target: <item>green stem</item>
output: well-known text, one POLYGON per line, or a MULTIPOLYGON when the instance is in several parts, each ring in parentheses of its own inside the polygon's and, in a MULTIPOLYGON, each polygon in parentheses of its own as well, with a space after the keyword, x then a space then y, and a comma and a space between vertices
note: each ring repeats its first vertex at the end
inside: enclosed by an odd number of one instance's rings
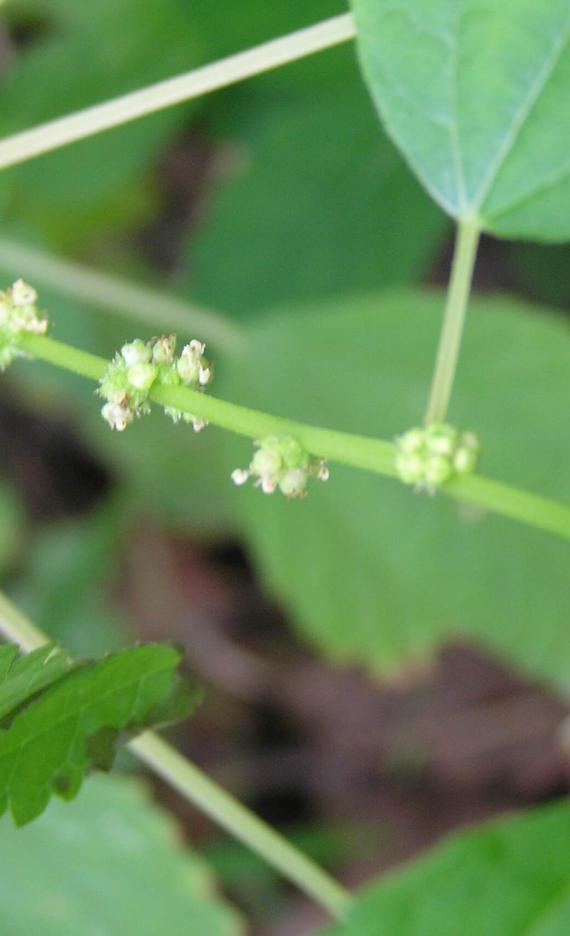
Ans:
POLYGON ((174 105, 231 85, 353 38, 355 34, 355 26, 351 14, 343 14, 181 75, 54 120, 14 135, 0 141, 0 168, 6 168, 96 134, 174 105))
POLYGON ((227 793, 155 733, 146 732, 130 743, 131 750, 155 772, 236 838, 248 845, 270 864, 312 897, 333 916, 343 918, 347 913, 352 898, 346 891, 303 854, 227 793))
POLYGON ((476 221, 466 220, 459 223, 454 253, 450 280, 434 375, 425 419, 426 425, 444 422, 446 417, 452 391, 458 360, 466 313, 480 233, 480 229, 476 221))
MULTIPOLYGON (((286 878, 295 884, 334 917, 343 918, 348 911, 352 896, 311 860, 231 796, 159 736, 151 732, 145 732, 129 742, 129 747, 142 762, 221 826, 263 858, 286 878)), ((33 624, 0 592, 0 631, 10 640, 18 644, 24 651, 29 652, 49 642, 49 637, 33 624)))
POLYGON ((7 239, 0 238, 0 268, 33 282, 53 288, 58 294, 72 297, 125 316, 140 324, 146 324, 153 328, 173 329, 186 332, 191 331, 200 334, 205 341, 213 343, 216 348, 230 354, 241 349, 244 341, 243 334, 239 327, 220 313, 185 301, 145 286, 141 287, 125 279, 95 271, 88 267, 7 239))
MULTIPOLYGON (((294 436, 312 455, 391 477, 397 477, 395 462, 395 446, 388 441, 316 427, 274 416, 221 400, 182 386, 170 387, 162 386, 151 391, 150 398, 160 404, 182 410, 230 431, 255 439, 274 434, 294 436)), ((472 475, 455 480, 442 488, 443 493, 459 500, 470 502, 496 513, 570 540, 570 506, 543 497, 478 475, 472 475)), ((108 363, 104 359, 41 335, 27 334, 21 340, 22 349, 33 356, 92 380, 99 380, 108 363)))

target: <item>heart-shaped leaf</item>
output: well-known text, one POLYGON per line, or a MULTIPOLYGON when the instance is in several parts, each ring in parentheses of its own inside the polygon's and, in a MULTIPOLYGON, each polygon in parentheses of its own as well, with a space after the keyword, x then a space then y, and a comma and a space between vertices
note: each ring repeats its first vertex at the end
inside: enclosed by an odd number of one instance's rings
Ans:
POLYGON ((451 4, 446 0, 352 0, 358 31, 358 41, 364 73, 385 126, 433 197, 454 217, 479 216, 483 229, 501 236, 562 240, 570 238, 570 125, 565 117, 570 97, 570 7, 567 0, 456 0, 451 4))

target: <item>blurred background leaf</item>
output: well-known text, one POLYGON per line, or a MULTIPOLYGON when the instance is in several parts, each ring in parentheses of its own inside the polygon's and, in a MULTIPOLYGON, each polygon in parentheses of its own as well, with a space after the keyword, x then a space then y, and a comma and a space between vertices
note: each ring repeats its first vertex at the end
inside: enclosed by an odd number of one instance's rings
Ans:
MULTIPOLYGON (((235 491, 251 553, 266 582, 316 647, 343 663, 359 663, 381 675, 407 664, 422 662, 445 640, 466 635, 532 674, 568 685, 569 633, 567 625, 567 544, 536 531, 441 497, 421 497, 393 481, 332 464, 330 482, 314 485, 306 501, 289 502, 277 497, 265 498, 252 488, 235 491)), ((417 423, 423 411, 444 296, 409 292, 341 300, 317 310, 291 307, 250 329, 249 355, 226 372, 221 394, 241 403, 319 425, 388 438, 417 423)), ((474 300, 452 407, 452 421, 479 434, 484 441, 483 471, 493 476, 561 500, 570 500, 570 476, 552 466, 567 464, 570 457, 568 437, 561 429, 569 400, 570 340, 566 324, 510 299, 490 297, 474 300)), ((250 443, 227 436, 228 468, 249 464, 250 443)))
MULTIPOLYGON (((244 95, 218 118, 220 143, 225 145, 227 167, 217 191, 213 193, 210 213, 196 234, 191 233, 186 249, 190 273, 187 291, 202 301, 244 317, 262 314, 271 304, 292 300, 310 300, 347 293, 355 289, 402 285, 419 279, 428 269, 448 228, 444 216, 430 201, 385 136, 379 133, 371 106, 360 84, 351 48, 327 52, 328 81, 319 86, 309 73, 304 87, 270 89, 258 82, 256 94, 244 95)), ((313 63, 304 63, 305 73, 313 63)))
POLYGON ((116 936, 135 931, 142 936, 155 936, 160 932, 181 936, 194 932, 211 936, 235 936, 243 931, 237 914, 217 897, 209 871, 198 857, 182 847, 179 832, 170 818, 150 802, 138 785, 120 777, 95 776, 89 779, 72 809, 60 801, 52 801, 46 813, 35 824, 17 831, 8 817, 2 820, 0 859, 0 924, 3 932, 23 936, 35 932, 45 936, 94 936, 101 933, 116 936))

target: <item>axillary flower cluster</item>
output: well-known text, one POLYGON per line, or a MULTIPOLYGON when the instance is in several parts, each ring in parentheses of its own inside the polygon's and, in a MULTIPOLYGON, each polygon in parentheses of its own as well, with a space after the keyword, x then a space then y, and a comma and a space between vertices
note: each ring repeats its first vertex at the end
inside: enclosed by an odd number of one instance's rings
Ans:
POLYGON ((17 356, 26 356, 20 345, 20 338, 27 333, 45 334, 48 327, 48 319, 37 307, 38 296, 35 290, 19 278, 11 287, 0 293, 0 370, 4 370, 17 356))
MULTIPOLYGON (((154 386, 184 386, 202 391, 212 378, 212 366, 204 357, 205 345, 196 339, 184 346, 180 355, 176 357, 176 336, 163 336, 147 342, 138 339, 124 345, 108 366, 101 379, 97 393, 106 401, 102 408, 102 416, 112 429, 123 431, 135 418, 150 412, 149 395, 154 386)), ((202 430, 208 423, 198 417, 170 407, 165 407, 165 412, 176 423, 182 421, 191 425, 196 432, 202 430)))
POLYGON ((456 477, 475 472, 480 451, 480 444, 475 434, 471 432, 461 433, 449 424, 433 424, 424 428, 414 428, 396 439, 396 467, 400 478, 405 484, 413 485, 418 489, 434 493, 437 488, 456 477))
POLYGON ((288 498, 301 497, 306 496, 308 481, 312 477, 325 482, 329 477, 329 470, 324 460, 311 457, 297 440, 290 436, 269 436, 254 443, 257 449, 247 469, 235 469, 231 476, 234 483, 240 486, 246 483, 250 477, 255 479, 254 483, 266 494, 271 494, 278 490, 288 498))

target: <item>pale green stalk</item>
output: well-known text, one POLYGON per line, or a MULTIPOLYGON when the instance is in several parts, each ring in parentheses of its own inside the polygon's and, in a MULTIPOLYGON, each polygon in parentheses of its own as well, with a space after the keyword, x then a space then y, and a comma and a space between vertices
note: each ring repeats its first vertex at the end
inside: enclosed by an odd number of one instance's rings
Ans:
MULTIPOLYGON (((159 736, 151 732, 145 732, 130 742, 129 747, 147 766, 231 834, 263 858, 333 916, 341 918, 347 914, 351 900, 350 894, 300 851, 231 796, 159 736)), ((26 653, 49 643, 49 637, 31 622, 0 591, 0 632, 9 640, 19 645, 26 653)))
POLYGON ((141 117, 228 86, 351 39, 356 34, 351 14, 343 14, 189 72, 142 89, 48 122, 0 141, 0 169, 20 163, 117 126, 123 125, 141 117))
POLYGON ((59 293, 120 314, 139 323, 147 324, 151 327, 198 333, 206 341, 222 351, 230 354, 243 346, 243 336, 238 326, 221 314, 149 288, 136 285, 125 279, 95 271, 88 267, 7 239, 0 238, 0 267, 10 273, 28 280, 54 289, 59 293))
MULTIPOLYGON (((163 405, 178 409, 223 428, 254 439, 270 435, 292 435, 313 455, 391 477, 397 477, 395 462, 395 447, 391 442, 312 426, 267 414, 228 402, 183 386, 161 386, 151 391, 151 399, 163 405)), ((495 513, 511 518, 570 540, 570 506, 513 487, 477 474, 456 479, 441 488, 442 492, 462 501, 474 503, 495 513)), ((43 336, 30 334, 22 337, 22 347, 32 356, 93 380, 99 380, 108 363, 104 359, 43 336)))
POLYGON ((466 220, 459 223, 445 310, 432 385, 425 419, 426 425, 445 422, 456 372, 470 291, 480 232, 480 228, 475 221, 466 220))

